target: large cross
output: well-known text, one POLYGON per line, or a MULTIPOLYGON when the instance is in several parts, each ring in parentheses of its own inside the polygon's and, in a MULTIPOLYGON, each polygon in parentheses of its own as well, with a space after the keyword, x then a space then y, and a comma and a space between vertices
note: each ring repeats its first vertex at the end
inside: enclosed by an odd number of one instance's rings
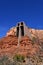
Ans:
POLYGON ((17 27, 17 31, 18 43, 18 47, 20 44, 21 36, 24 36, 24 26, 23 22, 19 23, 18 23, 17 27))
POLYGON ((16 35, 18 38, 18 47, 20 44, 21 36, 25 36, 25 35, 29 36, 30 39, 32 39, 31 34, 29 31, 28 27, 26 26, 24 22, 21 22, 17 24, 17 31, 16 35))

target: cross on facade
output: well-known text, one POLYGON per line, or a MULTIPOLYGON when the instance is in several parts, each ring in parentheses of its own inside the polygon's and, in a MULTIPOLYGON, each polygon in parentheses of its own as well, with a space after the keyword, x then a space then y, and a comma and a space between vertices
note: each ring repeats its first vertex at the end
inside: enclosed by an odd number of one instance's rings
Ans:
POLYGON ((32 38, 28 28, 25 24, 24 22, 21 22, 17 24, 16 31, 16 35, 18 38, 18 47, 20 44, 21 37, 26 35, 30 37, 30 40, 32 38))
POLYGON ((20 36, 24 36, 24 23, 23 22, 18 23, 18 25, 17 25, 17 33, 16 33, 17 37, 19 37, 19 34, 20 34, 20 36), (21 34, 20 34, 21 33, 21 34))

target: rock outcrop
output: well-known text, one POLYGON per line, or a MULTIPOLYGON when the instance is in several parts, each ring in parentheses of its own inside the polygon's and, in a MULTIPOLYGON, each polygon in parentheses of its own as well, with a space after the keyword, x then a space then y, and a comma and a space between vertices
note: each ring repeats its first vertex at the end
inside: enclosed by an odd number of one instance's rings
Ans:
POLYGON ((31 29, 32 28, 28 29, 32 37, 32 41, 28 36, 22 36, 21 38, 19 48, 18 45, 18 37, 16 37, 16 27, 11 28, 7 33, 6 36, 1 39, 0 40, 0 55, 4 55, 5 54, 9 56, 12 56, 18 53, 18 54, 22 54, 26 56, 32 56, 38 53, 40 53, 41 56, 43 56, 43 30, 39 30, 31 29), (37 43, 37 41, 38 41, 38 42, 37 43))
POLYGON ((26 62, 21 65, 43 65, 43 30, 39 30, 33 29, 26 27, 29 28, 25 31, 31 34, 29 36, 26 32, 27 35, 22 36, 18 37, 17 37, 16 33, 17 35, 17 31, 16 27, 12 27, 6 34, 6 36, 0 39, 0 57, 6 55, 11 58, 15 55, 17 54, 24 55, 26 58, 26 62), (18 46, 18 44, 19 44, 19 45, 18 46))

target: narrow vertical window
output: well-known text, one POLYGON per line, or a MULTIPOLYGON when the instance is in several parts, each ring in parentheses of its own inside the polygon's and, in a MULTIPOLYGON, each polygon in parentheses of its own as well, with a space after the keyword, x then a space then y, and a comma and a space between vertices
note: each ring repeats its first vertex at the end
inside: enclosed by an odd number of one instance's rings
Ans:
POLYGON ((19 35, 19 27, 17 27, 17 38, 19 35))
POLYGON ((24 26, 20 26, 21 30, 21 36, 24 36, 24 26))

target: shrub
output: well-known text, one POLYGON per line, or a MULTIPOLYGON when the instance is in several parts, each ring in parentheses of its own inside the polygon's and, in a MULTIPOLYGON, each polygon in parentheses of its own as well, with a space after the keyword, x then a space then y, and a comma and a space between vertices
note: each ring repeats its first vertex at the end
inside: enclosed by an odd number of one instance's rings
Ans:
POLYGON ((4 55, 6 56, 2 56, 0 59, 0 65, 15 65, 14 62, 11 61, 8 56, 4 55))
POLYGON ((15 61, 21 62, 25 62, 25 57, 21 55, 17 54, 13 57, 14 62, 15 61))
POLYGON ((32 39, 32 43, 33 45, 36 41, 36 38, 34 36, 32 39))

